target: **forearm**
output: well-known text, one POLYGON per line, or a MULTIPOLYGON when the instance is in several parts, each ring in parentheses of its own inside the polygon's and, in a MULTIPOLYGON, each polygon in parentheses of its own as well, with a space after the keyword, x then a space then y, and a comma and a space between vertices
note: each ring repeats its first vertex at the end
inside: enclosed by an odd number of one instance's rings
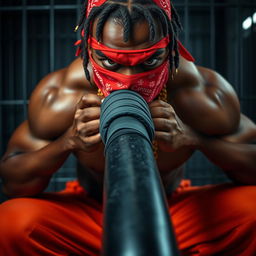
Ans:
POLYGON ((50 143, 46 146, 36 151, 27 152, 18 154, 11 157, 6 157, 1 161, 0 166, 0 174, 3 180, 3 189, 6 194, 11 196, 15 196, 32 195, 42 192, 47 186, 50 179, 53 173, 54 173, 59 169, 66 159, 71 151, 67 145, 65 136, 63 136, 50 143))
POLYGON ((221 139, 206 137, 204 136, 200 138, 200 143, 198 149, 204 153, 212 162, 222 168, 229 177, 233 180, 240 183, 245 184, 256 184, 256 144, 236 143, 229 142, 221 139))

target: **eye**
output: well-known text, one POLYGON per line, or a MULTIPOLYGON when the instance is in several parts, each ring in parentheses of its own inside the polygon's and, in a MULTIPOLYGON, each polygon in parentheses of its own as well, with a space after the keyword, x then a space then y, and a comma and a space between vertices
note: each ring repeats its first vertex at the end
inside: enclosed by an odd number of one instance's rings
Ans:
POLYGON ((144 66, 152 67, 159 63, 159 59, 157 58, 152 58, 150 59, 149 59, 144 62, 143 63, 144 66))
POLYGON ((107 68, 116 68, 119 64, 109 59, 105 58, 106 59, 99 59, 102 63, 103 66, 107 68))

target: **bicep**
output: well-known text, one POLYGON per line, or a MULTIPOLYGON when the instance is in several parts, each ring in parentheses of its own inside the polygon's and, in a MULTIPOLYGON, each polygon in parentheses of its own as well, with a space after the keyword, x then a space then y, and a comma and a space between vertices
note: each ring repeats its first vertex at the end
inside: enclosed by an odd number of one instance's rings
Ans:
POLYGON ((222 137, 222 139, 228 142, 235 143, 244 143, 255 144, 256 142, 256 124, 246 116, 243 114, 241 114, 241 116, 239 126, 237 130, 233 133, 229 135, 222 137))
POLYGON ((50 141, 39 138, 33 135, 31 131, 29 126, 28 121, 24 121, 23 123, 19 125, 17 129, 14 132, 7 146, 7 148, 6 152, 3 157, 3 161, 4 161, 13 156, 24 153, 38 150, 44 147, 50 143, 50 141))

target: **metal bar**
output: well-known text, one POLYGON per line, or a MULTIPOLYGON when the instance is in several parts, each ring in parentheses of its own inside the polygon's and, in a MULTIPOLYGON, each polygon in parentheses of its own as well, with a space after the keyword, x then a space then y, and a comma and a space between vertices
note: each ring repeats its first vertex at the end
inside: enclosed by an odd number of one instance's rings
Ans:
MULTIPOLYGON (((235 71, 238 71, 239 69, 240 58, 239 57, 240 51, 239 53, 240 45, 240 40, 234 40, 235 48, 235 52, 234 56, 235 60, 235 71)), ((235 79, 235 83, 234 87, 238 96, 240 95, 240 91, 239 93, 240 87, 240 80, 239 72, 233 72, 235 73, 234 75, 235 79)), ((240 25, 239 21, 235 23, 235 31, 237 36, 240 35, 240 25)), ((236 21, 238 17, 239 8, 236 8, 235 11, 236 21)), ((228 48, 228 46, 225 47, 228 48)))
MULTIPOLYGON (((3 62, 3 58, 1 57, 0 60, 0 77, 2 82, 3 71, 2 73, 3 66, 4 68, 3 62)), ((3 56, 3 48, 2 43, 3 39, 2 41, 2 37, 1 35, 0 46, 0 56, 2 56, 3 56)), ((2 35, 3 24, 2 21, 2 17, 0 14, 0 29, 2 35)), ((2 92, 2 88, 0 86, 0 101, 2 100, 3 96, 2 92)))
MULTIPOLYGON (((77 18, 76 21, 77 19, 77 23, 80 17, 81 2, 80 0, 77 0, 77 9, 76 14, 77 18)), ((77 40, 81 38, 80 37, 79 33, 76 33, 77 40)))
MULTIPOLYGON (((252 7, 256 7, 256 2, 254 3, 244 3, 240 4, 234 3, 214 3, 214 6, 219 7, 233 7, 231 8, 238 7, 246 7, 250 8, 252 7)), ((51 8, 50 5, 27 5, 27 10, 48 10, 51 8)), ((77 9, 77 4, 70 4, 68 5, 55 5, 54 8, 55 10, 64 9, 62 10, 69 9, 77 9)), ((22 6, 3 6, 5 7, 0 7, 0 11, 15 11, 22 10, 22 6)), ((209 3, 205 3, 201 2, 203 3, 189 3, 189 6, 194 7, 207 7, 211 4, 209 3)), ((184 7, 186 4, 187 0, 185 0, 185 4, 183 3, 175 3, 175 7, 184 7)))
MULTIPOLYGON (((250 43, 250 49, 253 48, 253 44, 255 47, 254 39, 256 38, 255 33, 256 25, 253 21, 253 23, 250 29, 251 30, 250 43)), ((247 85, 248 87, 247 93, 249 90, 249 93, 252 89, 254 85, 254 76, 253 78, 253 82, 252 80, 253 73, 252 76, 249 76, 249 80, 247 85)), ((254 13, 256 10, 253 10, 251 7, 250 11, 252 19, 254 14, 254 13)), ((247 62, 252 63, 252 58, 251 56, 250 59, 247 60, 249 61, 247 62)), ((255 49, 253 50, 252 51, 252 55, 255 56, 254 53, 255 53, 255 49)), ((250 68, 251 67, 253 66, 250 64, 250 68)), ((256 106, 255 104, 254 106, 256 106)), ((250 69, 251 71, 251 68, 250 69)), ((256 107, 255 108, 256 110, 256 107)))
MULTIPOLYGON (((5 84, 9 87, 8 94, 9 94, 8 96, 14 99, 15 99, 14 94, 14 78, 13 74, 14 68, 13 57, 14 59, 13 49, 14 43, 11 37, 13 36, 11 34, 10 39, 10 46, 8 49, 8 54, 9 60, 7 61, 8 65, 8 69, 12 72, 9 72, 8 79, 8 84, 5 84)), ((8 114, 8 124, 10 124, 10 129, 14 129, 13 128, 15 125, 15 114, 13 113, 9 115, 8 114)), ((7 118, 5 119, 6 121, 7 119, 7 118)))
POLYGON ((23 0, 22 2, 23 6, 22 13, 22 68, 21 66, 22 72, 22 90, 23 108, 23 116, 25 120, 27 117, 27 17, 26 0, 23 0))
MULTIPOLYGON (((53 72, 55 69, 55 43, 54 37, 55 39, 55 19, 54 14, 55 16, 55 11, 54 0, 50 0, 49 20, 49 29, 50 33, 49 44, 49 49, 50 67, 50 72, 53 72)), ((57 189, 57 184, 56 177, 54 177, 53 180, 53 186, 55 192, 57 189)))
POLYGON ((49 47, 50 61, 50 70, 52 73, 55 69, 55 47, 54 43, 55 29, 55 19, 54 14, 55 16, 54 8, 55 8, 54 4, 54 0, 50 0, 50 9, 49 22, 50 38, 49 43, 50 43, 49 47))
POLYGON ((189 24, 189 17, 188 4, 188 0, 185 0, 184 15, 184 19, 185 35, 185 45, 188 45, 189 41, 189 38, 190 34, 189 36, 190 31, 189 24))
POLYGON ((210 52, 211 59, 210 61, 212 70, 213 69, 215 69, 216 60, 215 59, 216 48, 215 41, 215 8, 213 0, 211 0, 210 5, 210 44, 211 50, 210 52))
POLYGON ((238 45, 238 64, 239 62, 238 69, 238 82, 239 80, 238 87, 238 94, 242 99, 243 95, 243 85, 244 87, 243 80, 243 67, 242 63, 243 57, 243 48, 242 50, 243 45, 243 41, 241 28, 242 20, 241 14, 242 12, 241 10, 242 6, 239 6, 239 0, 235 1, 237 2, 238 7, 236 11, 237 11, 237 21, 238 19, 237 26, 237 35, 241 35, 239 36, 238 45))
POLYGON ((241 95, 240 98, 240 100, 251 101, 256 101, 256 95, 241 95))
MULTIPOLYGON (((24 100, 1 100, 0 103, 0 105, 22 105, 24 104, 24 100)), ((27 99, 25 102, 26 106, 29 102, 27 99)))
MULTIPOLYGON (((14 70, 14 60, 13 62, 14 56, 14 43, 13 36, 10 32, 10 36, 9 40, 10 47, 7 48, 8 54, 9 60, 8 58, 7 64, 8 62, 8 70, 14 70)), ((10 98, 15 99, 14 92, 14 77, 12 72, 9 72, 8 77, 8 84, 5 84, 8 86, 8 90, 7 97, 9 96, 10 98)))
MULTIPOLYGON (((3 116, 2 111, 3 113, 3 108, 1 102, 1 101, 3 98, 2 88, 0 86, 0 138, 2 142, 3 136, 3 116)), ((2 70, 4 66, 3 65, 3 61, 2 59, 4 58, 0 58, 0 77, 2 82, 3 73, 2 70)), ((0 149, 0 155, 4 154, 3 153, 4 148, 2 147, 4 147, 3 143, 0 143, 1 144, 0 149)), ((1 56, 3 56, 2 51, 3 51, 2 44, 2 40, 0 40, 0 52, 1 56)), ((2 28, 3 24, 2 22, 2 18, 0 15, 0 30, 2 33, 2 28)))
MULTIPOLYGON (((35 6, 26 6, 26 9, 29 10, 49 10, 51 9, 51 5, 37 5, 35 6)), ((0 11, 22 11, 23 6, 12 6, 10 7, 0 7, 0 11)), ((77 7, 77 5, 56 5, 55 4, 54 9, 59 10, 76 9, 77 7)))

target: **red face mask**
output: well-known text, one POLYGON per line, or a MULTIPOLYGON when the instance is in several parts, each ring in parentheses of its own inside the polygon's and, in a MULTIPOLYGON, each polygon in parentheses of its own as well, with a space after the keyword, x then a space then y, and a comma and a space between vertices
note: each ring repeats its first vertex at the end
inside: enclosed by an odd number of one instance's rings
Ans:
MULTIPOLYGON (((156 68, 149 71, 136 74, 132 75, 126 75, 111 71, 104 68, 97 64, 90 55, 90 61, 92 65, 94 80, 95 83, 105 96, 109 95, 113 91, 123 89, 129 89, 138 92, 147 102, 151 102, 160 92, 167 81, 169 77, 169 60, 164 61, 161 65, 156 68)), ((143 62, 153 54, 157 49, 164 48, 168 45, 168 38, 166 37, 161 40, 150 48, 135 50, 122 50, 110 48, 102 44, 98 44, 96 40, 94 41, 90 38, 90 43, 93 48, 102 51, 107 57, 116 62, 123 65, 130 66, 136 65, 143 62)))

